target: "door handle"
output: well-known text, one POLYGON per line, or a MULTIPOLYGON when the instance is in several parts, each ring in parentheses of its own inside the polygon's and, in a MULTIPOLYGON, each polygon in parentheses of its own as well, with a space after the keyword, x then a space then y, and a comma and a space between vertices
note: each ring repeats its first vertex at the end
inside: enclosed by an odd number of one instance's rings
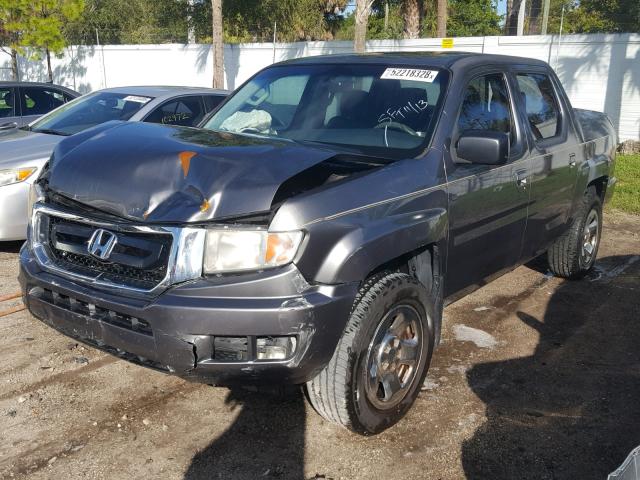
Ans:
POLYGON ((526 186, 528 182, 527 177, 527 172, 525 171, 520 171, 515 173, 515 178, 517 186, 521 188, 526 189, 526 186))
POLYGON ((572 168, 576 166, 575 154, 570 154, 569 159, 569 166, 572 168))

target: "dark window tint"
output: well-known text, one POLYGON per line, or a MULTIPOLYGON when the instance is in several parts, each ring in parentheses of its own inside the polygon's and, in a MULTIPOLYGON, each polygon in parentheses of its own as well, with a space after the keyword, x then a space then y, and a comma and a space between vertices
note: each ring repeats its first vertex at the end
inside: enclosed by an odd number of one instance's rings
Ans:
POLYGON ((14 101, 15 97, 12 88, 0 88, 0 118, 6 118, 14 116, 14 101))
POLYGON ((213 110, 223 101, 225 97, 221 95, 205 95, 204 98, 207 112, 211 112, 213 110))
POLYGON ((64 95, 59 91, 52 89, 48 89, 36 87, 21 87, 22 106, 23 110, 22 113, 24 116, 31 115, 42 115, 66 103, 64 95))
POLYGON ((512 129, 509 96, 503 74, 492 74, 475 78, 469 83, 465 92, 458 121, 459 134, 469 130, 487 130, 504 133, 510 133, 512 129))
POLYGON ((200 97, 182 97, 168 102, 162 105, 152 112, 145 120, 146 122, 170 125, 188 126, 192 126, 201 121, 204 116, 202 101, 200 97))
POLYGON ((553 137, 559 134, 560 128, 560 117, 558 104, 552 84, 548 76, 541 74, 519 74, 517 77, 519 88, 524 100, 527 115, 531 129, 537 140, 545 139, 553 137))

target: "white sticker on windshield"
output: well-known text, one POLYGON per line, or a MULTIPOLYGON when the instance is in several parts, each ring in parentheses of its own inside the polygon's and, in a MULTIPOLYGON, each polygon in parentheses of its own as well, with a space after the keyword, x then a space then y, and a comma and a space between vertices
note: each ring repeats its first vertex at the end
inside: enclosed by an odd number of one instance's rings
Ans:
POLYGON ((408 80, 432 83, 435 79, 439 71, 420 69, 392 68, 387 68, 381 76, 380 79, 387 79, 408 80))
POLYGON ((151 100, 149 97, 130 95, 122 99, 126 102, 131 101, 131 102, 142 103, 146 103, 151 100))

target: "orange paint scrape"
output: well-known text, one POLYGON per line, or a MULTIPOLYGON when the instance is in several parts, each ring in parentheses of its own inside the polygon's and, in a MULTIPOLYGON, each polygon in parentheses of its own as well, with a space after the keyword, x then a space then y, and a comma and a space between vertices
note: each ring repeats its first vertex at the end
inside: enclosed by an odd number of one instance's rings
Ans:
POLYGON ((200 208, 201 212, 206 212, 210 207, 210 203, 209 201, 205 199, 201 205, 200 208))
POLYGON ((189 171, 191 159, 198 153, 189 151, 184 151, 179 153, 179 158, 181 165, 184 177, 185 179, 187 176, 189 171))

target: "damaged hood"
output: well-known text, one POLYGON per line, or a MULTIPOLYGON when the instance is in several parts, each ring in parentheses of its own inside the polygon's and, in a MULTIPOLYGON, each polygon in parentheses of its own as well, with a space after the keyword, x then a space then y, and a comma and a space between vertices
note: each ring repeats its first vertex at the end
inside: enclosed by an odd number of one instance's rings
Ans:
POLYGON ((66 197, 93 208, 128 219, 147 222, 196 222, 268 211, 279 186, 289 178, 336 154, 329 149, 304 146, 288 141, 261 138, 189 128, 171 127, 135 122, 111 122, 63 140, 55 151, 49 178, 49 188, 66 197))

